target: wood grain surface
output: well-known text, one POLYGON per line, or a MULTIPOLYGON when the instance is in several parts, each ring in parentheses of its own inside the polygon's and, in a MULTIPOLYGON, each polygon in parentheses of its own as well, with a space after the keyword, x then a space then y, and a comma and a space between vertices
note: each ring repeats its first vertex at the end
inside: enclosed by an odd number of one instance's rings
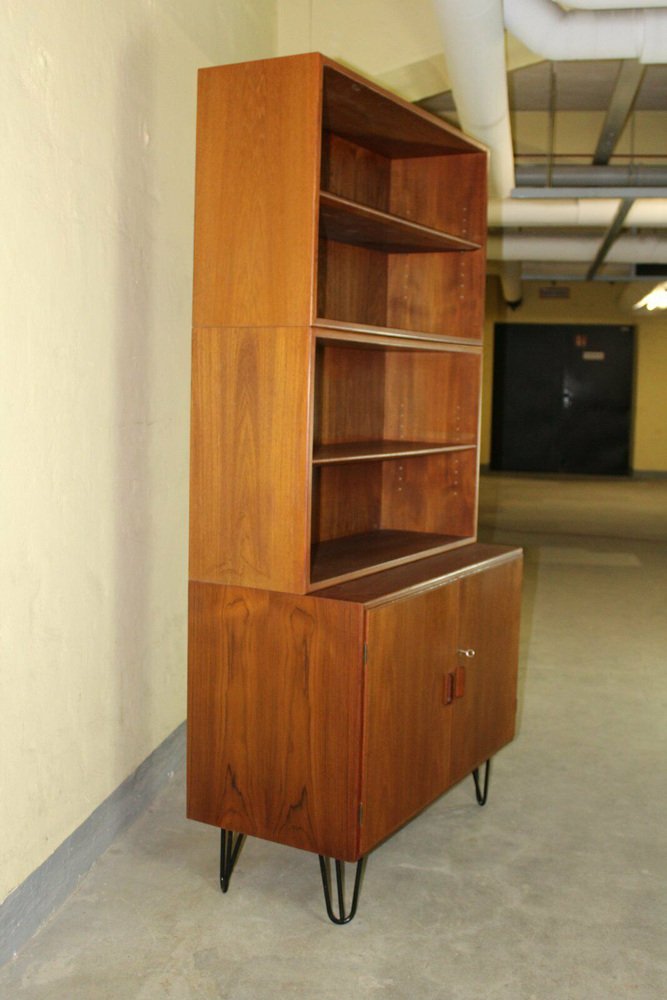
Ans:
POLYGON ((356 605, 247 589, 195 583, 190 585, 188 732, 188 817, 221 827, 347 860, 358 857, 358 831, 362 673, 362 609, 356 605))
POLYGON ((454 783, 480 765, 513 739, 515 730, 518 652, 519 648, 519 621, 521 598, 522 559, 516 558, 510 562, 461 580, 461 591, 457 649, 474 649, 475 655, 471 658, 458 656, 458 665, 465 669, 465 695, 456 700, 453 712, 451 778, 454 783))
POLYGON ((317 54, 291 59, 267 60, 201 70, 199 76, 196 173, 195 254, 193 325, 282 326, 309 323, 312 314, 317 208, 319 188, 321 61, 317 54))
POLYGON ((192 380, 190 508, 190 575, 192 579, 305 592, 309 559, 310 425, 309 407, 312 364, 312 341, 309 329, 252 328, 232 329, 208 328, 193 331, 192 380))
POLYGON ((445 704, 443 696, 445 680, 450 661, 446 652, 455 643, 449 634, 456 624, 458 593, 455 584, 407 600, 368 611, 367 653, 362 793, 364 820, 361 832, 361 852, 366 852, 441 794, 449 784, 449 762, 452 707, 445 704))

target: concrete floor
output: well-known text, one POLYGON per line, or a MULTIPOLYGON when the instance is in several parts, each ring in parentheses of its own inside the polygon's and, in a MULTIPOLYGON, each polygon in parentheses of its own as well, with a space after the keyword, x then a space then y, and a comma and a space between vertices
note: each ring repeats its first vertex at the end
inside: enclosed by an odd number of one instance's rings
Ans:
POLYGON ((662 1000, 667 994, 667 784, 667 670, 667 481, 624 482, 486 476, 482 484, 481 537, 526 546, 519 738, 496 758, 488 805, 482 810, 475 804, 471 779, 459 785, 370 857, 356 921, 336 928, 325 917, 316 857, 253 839, 245 845, 228 896, 222 897, 216 884, 217 832, 184 819, 183 774, 179 772, 147 813, 107 851, 67 903, 11 964, 0 970, 1 1000, 191 1000, 266 1000, 277 997, 328 1000, 376 998, 433 1000, 662 1000))

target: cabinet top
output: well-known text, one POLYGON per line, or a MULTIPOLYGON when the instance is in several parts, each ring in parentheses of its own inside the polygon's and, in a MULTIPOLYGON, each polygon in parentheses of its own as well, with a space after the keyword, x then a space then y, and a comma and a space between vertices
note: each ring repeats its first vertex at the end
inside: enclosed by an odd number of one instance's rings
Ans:
POLYGON ((364 604, 367 607, 375 607, 408 597, 507 562, 523 558, 521 548, 479 543, 471 543, 450 551, 317 591, 318 597, 364 604))
POLYGON ((308 53, 205 68, 199 71, 200 79, 209 75, 237 73, 242 66, 252 73, 261 73, 263 67, 299 75, 306 67, 319 74, 322 98, 321 123, 323 128, 389 158, 437 156, 449 153, 485 153, 487 148, 450 124, 318 52, 308 53))

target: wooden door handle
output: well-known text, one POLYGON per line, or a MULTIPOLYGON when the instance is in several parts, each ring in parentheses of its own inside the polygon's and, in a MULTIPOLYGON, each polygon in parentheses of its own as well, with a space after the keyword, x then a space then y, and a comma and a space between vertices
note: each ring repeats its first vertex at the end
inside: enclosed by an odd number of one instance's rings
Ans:
POLYGON ((455 677, 454 673, 446 673, 444 680, 444 692, 443 699, 446 706, 453 702, 455 694, 455 677))

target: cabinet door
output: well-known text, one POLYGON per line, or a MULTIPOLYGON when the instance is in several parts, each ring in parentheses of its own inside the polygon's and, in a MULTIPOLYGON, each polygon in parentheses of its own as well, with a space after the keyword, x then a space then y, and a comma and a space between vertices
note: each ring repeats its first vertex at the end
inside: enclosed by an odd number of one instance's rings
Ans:
POLYGON ((458 585, 451 584, 417 596, 369 610, 367 614, 367 656, 364 708, 364 733, 362 763, 362 799, 361 852, 365 853, 441 794, 449 783, 449 751, 452 704, 447 702, 452 693, 447 678, 456 666, 456 628, 458 585))
POLYGON ((358 833, 361 726, 363 613, 359 605, 243 588, 190 583, 190 608, 188 710, 188 817, 217 826, 351 861, 358 857, 358 833))
POLYGON ((458 781, 490 757, 513 738, 515 729, 520 597, 522 562, 518 559, 467 577, 460 581, 457 692, 452 715, 451 783, 458 781))

